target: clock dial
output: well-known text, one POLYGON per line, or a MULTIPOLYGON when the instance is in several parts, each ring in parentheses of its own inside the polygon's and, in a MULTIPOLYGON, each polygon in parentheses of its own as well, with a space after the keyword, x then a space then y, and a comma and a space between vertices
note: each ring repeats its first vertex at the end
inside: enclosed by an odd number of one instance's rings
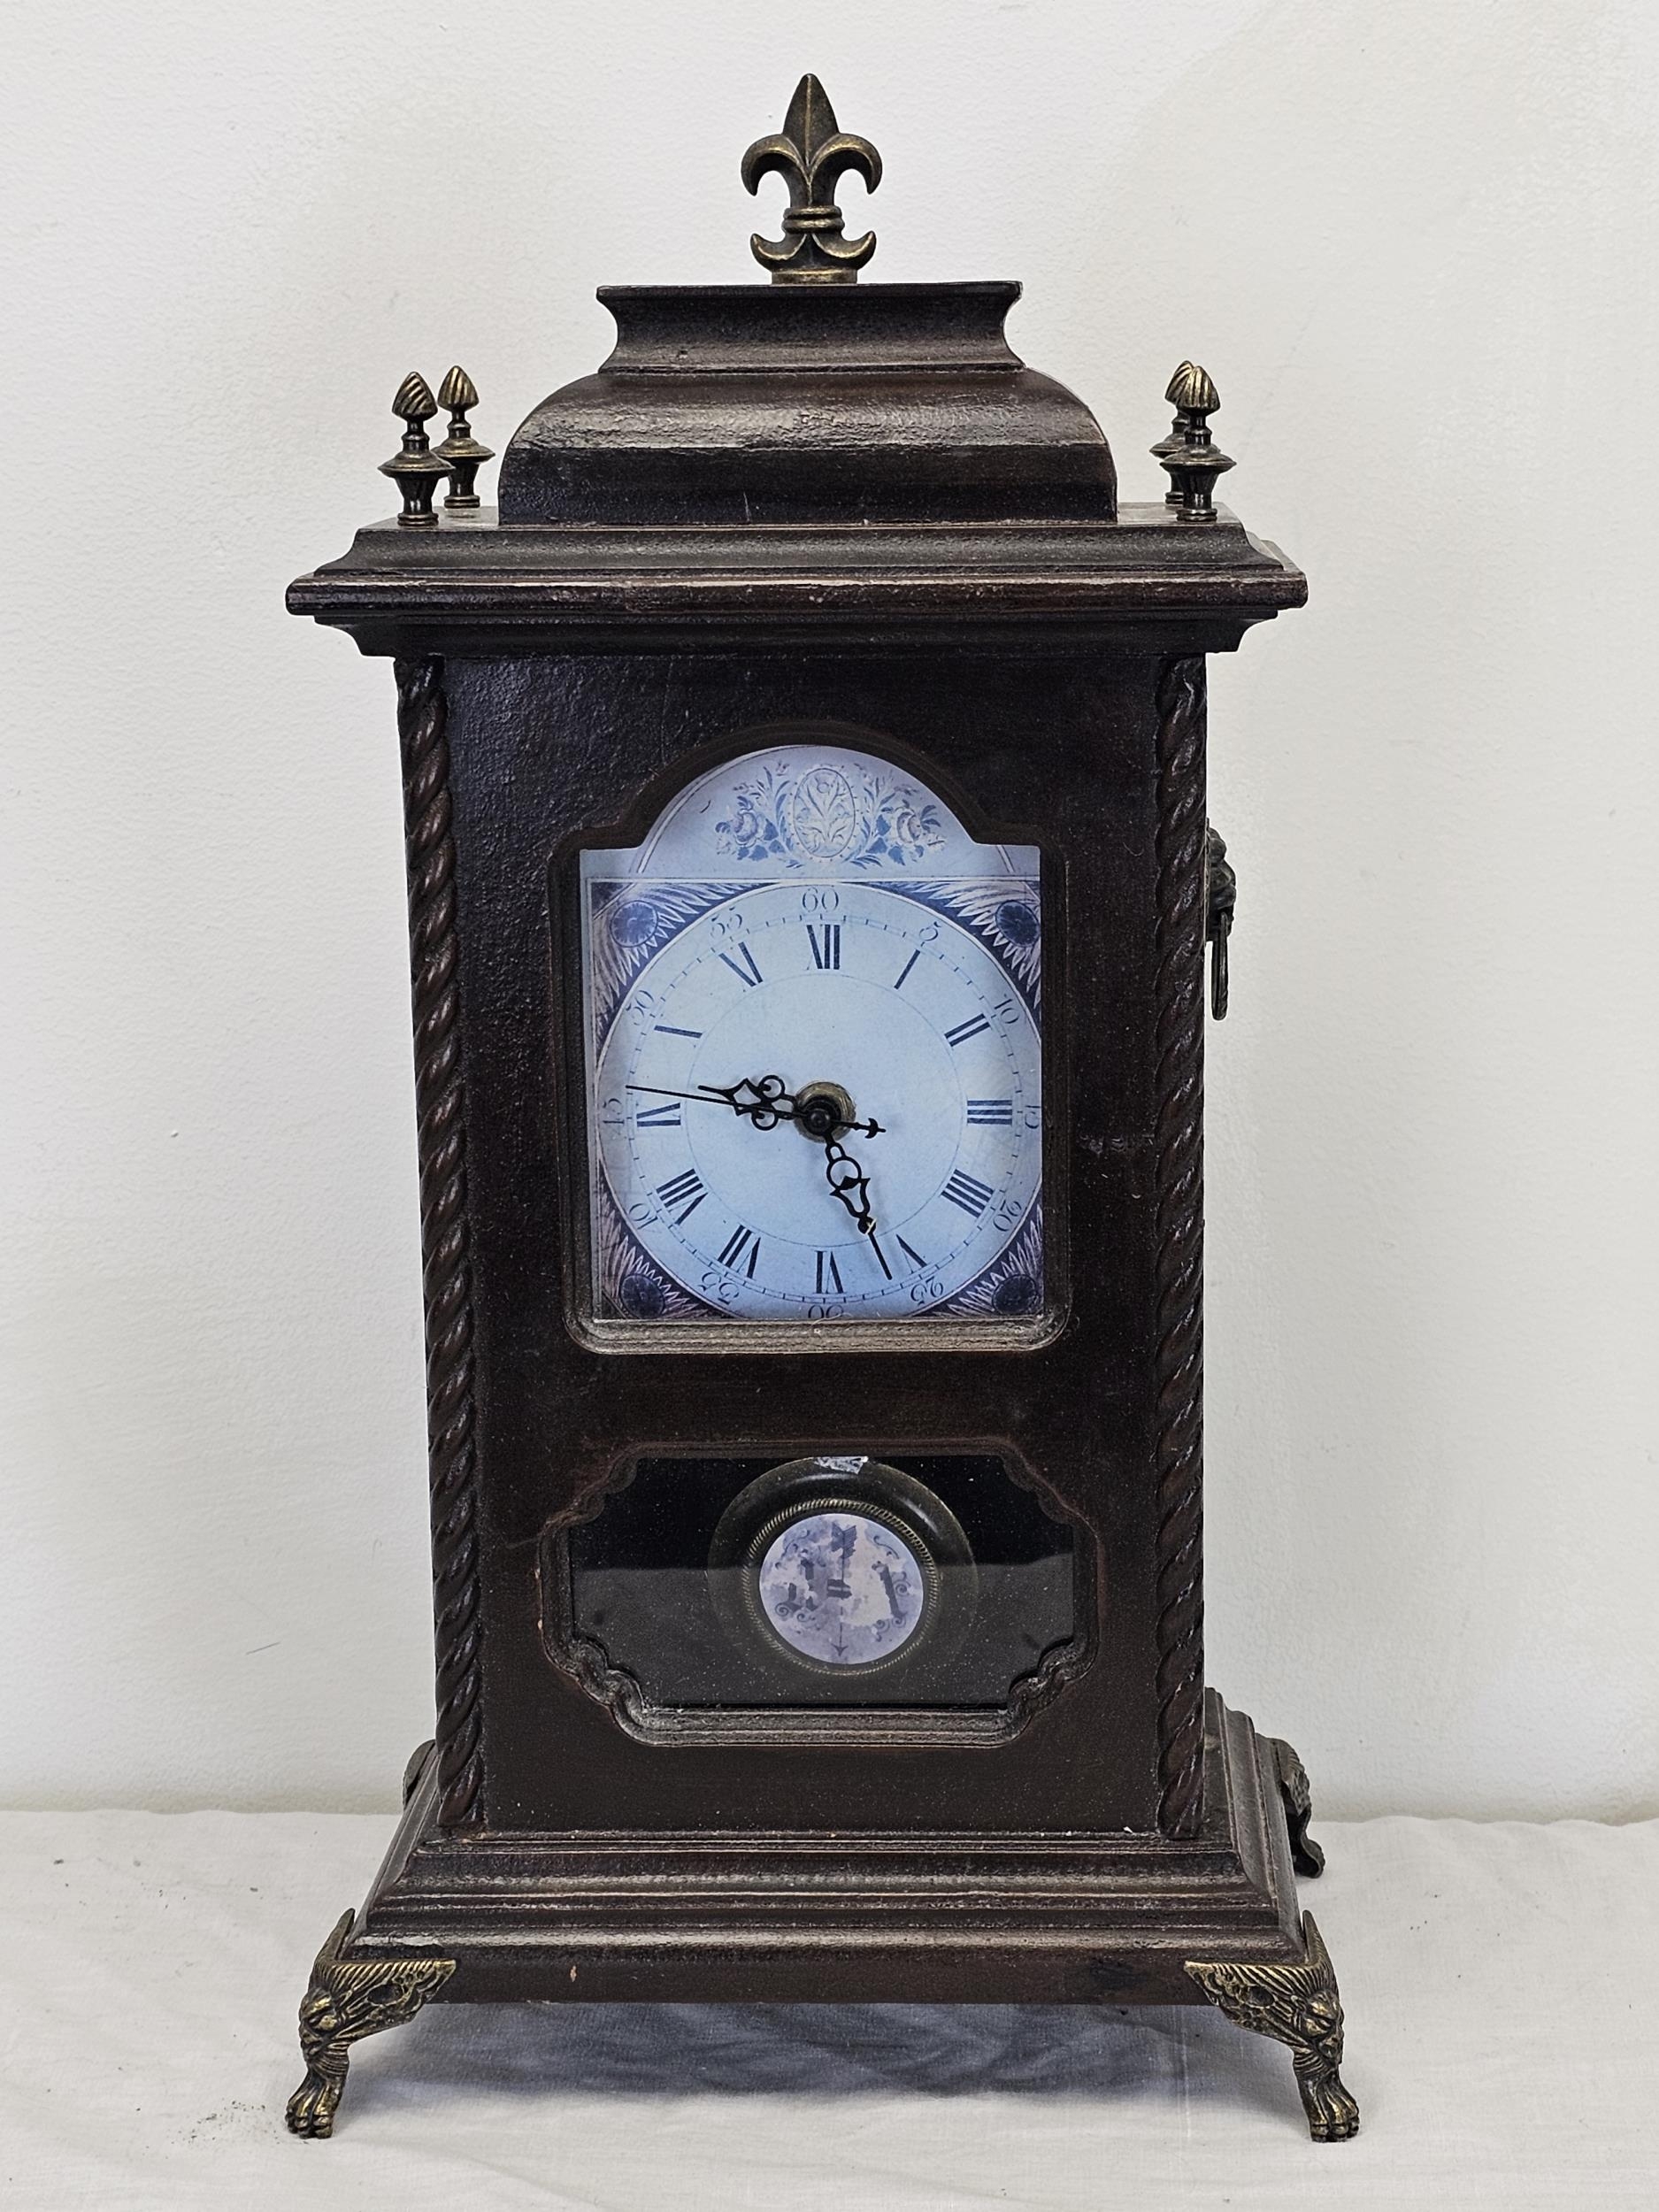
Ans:
POLYGON ((611 1197, 640 1245, 676 1283, 727 1312, 821 1320, 927 1310, 983 1274, 1020 1227, 1036 1197, 1041 1148, 1039 1039, 1029 1010, 996 960, 970 933, 904 895, 868 885, 846 886, 823 921, 824 892, 781 884, 713 906, 646 967, 612 1025, 596 1066, 602 1169, 611 1197))
POLYGON ((1041 1309, 1042 1086, 1038 983, 1041 910, 1033 853, 977 846, 918 788, 893 787, 887 764, 822 748, 783 749, 720 771, 722 790, 691 788, 637 855, 585 855, 589 863, 642 860, 631 877, 589 866, 587 937, 591 1195, 598 1310, 635 1320, 733 1317, 810 1325, 957 1314, 1026 1322, 1041 1309), (648 872, 698 857, 731 875, 648 872))

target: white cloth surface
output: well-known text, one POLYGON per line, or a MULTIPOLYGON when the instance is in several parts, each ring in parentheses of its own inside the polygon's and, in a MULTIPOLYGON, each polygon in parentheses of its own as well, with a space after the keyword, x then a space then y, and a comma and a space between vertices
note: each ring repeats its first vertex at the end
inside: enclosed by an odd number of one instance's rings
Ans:
POLYGON ((311 1955, 342 1909, 361 1897, 391 1830, 390 1817, 109 1812, 0 1816, 0 2200, 10 2212, 190 2212, 194 2208, 382 2212, 414 2203, 589 2212, 957 2212, 957 2208, 1656 2208, 1659 2199, 1659 1827, 1388 1821, 1314 1824, 1330 1855, 1325 1878, 1302 1886, 1331 1950, 1348 2018, 1345 2078, 1363 2107, 1357 2140, 1318 2147, 1307 2139, 1287 2052, 1202 2008, 432 2006, 403 2028, 357 2045, 334 2139, 303 2143, 283 2131, 283 2104, 300 2077, 293 2024, 311 1955))

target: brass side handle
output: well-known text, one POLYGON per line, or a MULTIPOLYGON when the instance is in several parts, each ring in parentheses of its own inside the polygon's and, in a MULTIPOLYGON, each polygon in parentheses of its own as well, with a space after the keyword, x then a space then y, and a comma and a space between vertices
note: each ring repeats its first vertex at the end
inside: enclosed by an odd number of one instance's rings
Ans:
POLYGON ((1227 858, 1225 842, 1213 826, 1206 826, 1206 941, 1210 949, 1210 1011, 1217 1021, 1226 1017, 1229 997, 1228 946, 1236 902, 1236 874, 1227 858))

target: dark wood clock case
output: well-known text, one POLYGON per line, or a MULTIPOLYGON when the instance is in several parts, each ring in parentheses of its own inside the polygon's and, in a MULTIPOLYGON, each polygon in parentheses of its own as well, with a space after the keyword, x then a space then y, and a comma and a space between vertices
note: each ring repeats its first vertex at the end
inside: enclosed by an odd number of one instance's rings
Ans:
POLYGON ((1206 923, 1205 658, 1305 596, 1298 571, 1205 500, 1119 508, 1106 439, 1077 398, 1018 363, 1002 332, 1016 285, 861 286, 834 282, 607 291, 619 340, 602 371, 541 403, 511 441, 496 510, 443 509, 441 527, 369 526, 345 557, 293 585, 288 604, 395 662, 407 816, 427 1334, 437 1663, 436 1738, 410 1762, 403 1820, 366 1902, 324 1947, 301 2019, 309 2070, 289 2124, 326 2134, 353 2040, 437 1999, 1203 2001, 1290 2045, 1315 2135, 1351 2133, 1334 1979, 1293 1877, 1317 1870, 1299 1764, 1204 1688, 1201 1577, 1201 1171, 1206 923), (975 833, 1039 846, 1048 913, 1046 1177, 1054 1225, 1044 1324, 1015 1349, 872 1329, 795 1350, 740 1322, 712 1348, 602 1348, 583 1326, 585 1148, 572 944, 573 855, 639 833, 673 789, 716 759, 806 729, 922 770, 975 833), (583 1625, 573 1576, 632 1526, 653 1541, 652 1496, 718 1500, 760 1468, 818 1451, 958 1471, 991 1553, 1014 1526, 1054 1531, 1065 1624, 994 1699, 900 1704, 675 1703, 671 1656, 644 1674, 583 1625))

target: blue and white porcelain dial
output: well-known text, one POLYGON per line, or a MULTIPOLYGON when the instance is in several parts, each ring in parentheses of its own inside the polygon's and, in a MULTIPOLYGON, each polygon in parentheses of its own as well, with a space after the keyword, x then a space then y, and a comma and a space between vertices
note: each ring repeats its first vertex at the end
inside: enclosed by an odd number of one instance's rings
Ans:
POLYGON ((1034 852, 974 844, 932 795, 876 757, 817 744, 781 747, 729 764, 682 793, 641 849, 584 856, 595 1295, 599 1316, 664 1322, 722 1316, 801 1325, 956 1314, 1027 1323, 1042 1307, 1041 898, 1034 852))

